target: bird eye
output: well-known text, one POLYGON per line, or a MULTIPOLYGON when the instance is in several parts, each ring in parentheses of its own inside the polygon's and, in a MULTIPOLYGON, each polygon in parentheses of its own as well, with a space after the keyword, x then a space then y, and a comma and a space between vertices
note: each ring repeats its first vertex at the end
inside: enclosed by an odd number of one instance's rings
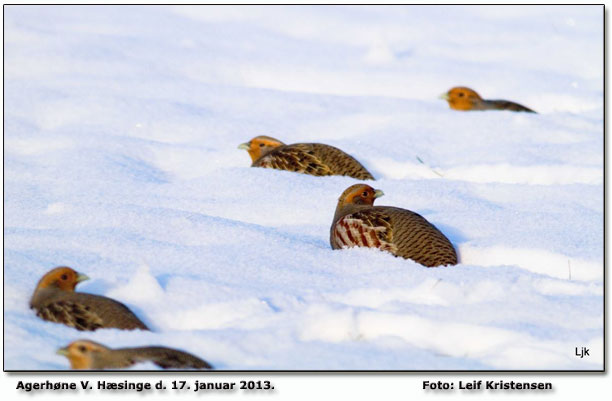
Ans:
POLYGON ((458 95, 459 97, 463 97, 465 94, 463 92, 459 92, 458 95))
POLYGON ((260 147, 264 147, 266 145, 264 143, 260 143, 259 145, 260 147))
POLYGON ((68 277, 67 274, 63 274, 62 276, 61 274, 61 279, 63 280, 67 280, 68 277))
POLYGON ((85 346, 82 345, 78 347, 79 351, 85 353, 87 350, 85 346))
POLYGON ((367 197, 368 195, 368 191, 364 191, 362 194, 362 197, 367 197))

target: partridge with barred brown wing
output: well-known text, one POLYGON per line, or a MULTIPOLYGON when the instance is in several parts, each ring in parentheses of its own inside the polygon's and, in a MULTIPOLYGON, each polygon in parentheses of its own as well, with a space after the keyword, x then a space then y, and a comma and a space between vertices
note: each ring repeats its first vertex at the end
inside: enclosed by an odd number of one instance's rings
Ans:
POLYGON ((101 328, 116 328, 129 330, 136 329, 149 330, 145 324, 126 306, 121 303, 107 297, 85 293, 74 292, 77 284, 89 278, 85 275, 77 272, 71 268, 62 266, 51 270, 41 278, 30 301, 30 307, 36 311, 37 316, 45 320, 65 324, 78 330, 91 331, 101 328))
POLYGON ((287 145, 276 139, 266 136, 258 136, 248 142, 241 144, 238 148, 247 150, 252 159, 252 167, 270 168, 289 171, 318 176, 342 175, 364 180, 375 180, 370 172, 353 157, 339 149, 329 145, 314 143, 300 143, 287 145))
POLYGON ((394 255, 409 259, 428 267, 457 264, 457 255, 451 243, 439 230, 420 215, 411 211, 399 208, 386 206, 373 206, 374 200, 384 193, 364 184, 356 184, 346 189, 342 194, 339 199, 330 232, 330 241, 332 249, 338 249, 350 247, 370 247, 388 251, 394 255))
POLYGON ((518 112, 525 112, 536 113, 536 112, 524 106, 514 102, 505 100, 488 100, 482 99, 480 95, 472 89, 465 87, 455 87, 439 97, 448 101, 450 108, 461 111, 484 110, 508 110, 518 112))
POLYGON ((212 369, 212 366, 207 362, 186 352, 170 348, 158 346, 112 349, 101 344, 86 340, 78 340, 57 351, 58 354, 66 356, 70 363, 72 369, 77 369, 81 370, 90 369, 98 370, 109 369, 120 369, 129 367, 137 363, 145 362, 149 361, 165 369, 173 368, 178 369, 190 368, 195 369, 212 369))

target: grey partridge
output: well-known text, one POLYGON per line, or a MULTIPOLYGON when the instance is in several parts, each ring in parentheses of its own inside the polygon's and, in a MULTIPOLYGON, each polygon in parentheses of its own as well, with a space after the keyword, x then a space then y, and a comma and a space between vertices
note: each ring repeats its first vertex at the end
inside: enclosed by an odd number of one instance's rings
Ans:
POLYGON ((465 87, 455 87, 439 97, 446 100, 452 109, 461 111, 482 110, 508 110, 518 112, 523 112, 536 113, 536 112, 520 104, 511 101, 503 100, 488 100, 482 99, 480 95, 472 89, 465 87))
POLYGON ((69 267, 62 266, 51 270, 40 279, 30 301, 30 307, 36 311, 37 316, 45 320, 64 324, 82 331, 91 331, 101 328, 116 328, 130 330, 135 329, 150 330, 126 305, 106 297, 87 293, 74 292, 77 284, 90 278, 85 275, 77 272, 69 267))
POLYGON ((395 207, 385 206, 373 206, 374 200, 384 193, 364 184, 355 184, 344 191, 339 199, 330 231, 330 241, 332 249, 339 249, 349 247, 370 247, 388 251, 394 255, 409 259, 428 267, 457 264, 457 256, 452 244, 439 230, 420 215, 411 211, 395 207))
POLYGON ((252 167, 270 168, 289 171, 318 176, 342 175, 364 180, 374 180, 372 174, 352 156, 333 146, 317 143, 300 143, 287 145, 276 139, 266 136, 258 136, 248 142, 241 144, 238 148, 247 150, 252 159, 252 167))
POLYGON ((126 368, 138 363, 150 361, 164 369, 183 369, 187 368, 196 369, 212 369, 212 366, 207 362, 191 354, 175 349, 159 346, 155 346, 111 349, 101 344, 86 340, 77 340, 62 348, 57 351, 58 354, 66 356, 70 363, 71 369, 86 370, 90 370, 119 369, 126 368))

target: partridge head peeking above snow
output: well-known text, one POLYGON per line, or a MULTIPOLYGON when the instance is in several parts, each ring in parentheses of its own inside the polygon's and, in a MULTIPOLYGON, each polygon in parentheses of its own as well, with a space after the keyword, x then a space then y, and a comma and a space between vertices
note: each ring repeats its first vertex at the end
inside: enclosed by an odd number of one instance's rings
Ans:
POLYGON ((58 349, 57 353, 67 357, 70 363, 72 369, 77 369, 81 370, 90 369, 100 370, 107 369, 119 369, 126 368, 138 363, 147 362, 151 362, 165 369, 212 369, 212 366, 207 362, 189 353, 175 349, 159 346, 154 346, 112 349, 98 343, 87 340, 77 340, 62 348, 58 349))
POLYGON ((287 145, 277 139, 266 136, 259 136, 238 146, 242 149, 247 150, 252 160, 252 167, 270 168, 289 171, 318 176, 342 175, 364 180, 375 180, 370 172, 353 157, 339 149, 329 145, 314 143, 300 143, 287 145))
POLYGON ((462 111, 485 110, 508 110, 518 112, 525 112, 536 113, 536 112, 524 106, 514 102, 505 100, 488 100, 482 99, 480 95, 472 89, 465 87, 454 87, 439 97, 446 100, 452 109, 462 111))
POLYGON ((44 320, 65 324, 78 330, 92 331, 101 328, 116 328, 128 330, 136 329, 149 330, 145 324, 125 305, 107 297, 85 293, 75 292, 75 287, 79 283, 90 278, 68 267, 62 266, 51 270, 40 279, 30 301, 30 307, 36 311, 37 316, 44 320))
POLYGON ((387 251, 397 256, 409 259, 428 267, 457 264, 457 256, 452 244, 439 230, 420 215, 409 210, 387 206, 373 206, 374 200, 382 196, 384 192, 375 189, 365 184, 355 184, 345 190, 339 198, 335 214, 330 231, 330 242, 333 249, 338 249, 352 247, 371 247, 387 251))

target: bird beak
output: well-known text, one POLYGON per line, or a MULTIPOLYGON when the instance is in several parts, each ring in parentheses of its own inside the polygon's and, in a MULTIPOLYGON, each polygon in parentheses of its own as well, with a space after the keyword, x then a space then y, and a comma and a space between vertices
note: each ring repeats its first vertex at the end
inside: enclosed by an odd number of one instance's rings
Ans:
POLYGON ((375 189, 374 197, 375 199, 383 196, 384 194, 385 193, 381 190, 377 189, 376 191, 375 189))
POLYGON ((86 275, 82 273, 77 273, 77 275, 76 282, 79 283, 83 281, 89 280, 91 278, 86 275))
POLYGON ((449 100, 449 96, 448 93, 444 93, 440 95, 437 97, 440 99, 446 100, 449 100))
POLYGON ((68 350, 65 348, 59 348, 56 352, 56 354, 64 356, 68 356, 68 350))
POLYGON ((243 143, 238 146, 238 149, 249 150, 250 148, 250 142, 245 142, 247 143, 243 143))

